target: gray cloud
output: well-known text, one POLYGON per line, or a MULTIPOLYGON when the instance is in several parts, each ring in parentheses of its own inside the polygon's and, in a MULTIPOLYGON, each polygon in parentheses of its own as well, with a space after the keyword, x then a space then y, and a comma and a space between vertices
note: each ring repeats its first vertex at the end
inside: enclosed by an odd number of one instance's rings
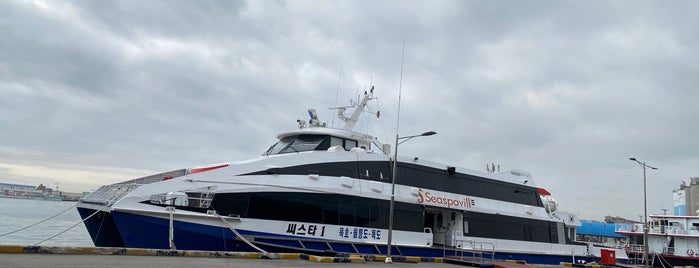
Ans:
MULTIPOLYGON (((317 108, 323 121, 332 121, 328 107, 345 104, 357 93, 375 84, 382 116, 378 123, 359 125, 388 143, 394 137, 403 40, 405 45, 400 134, 435 130, 440 134, 401 146, 401 153, 482 171, 486 163, 527 170, 569 210, 578 211, 584 218, 600 219, 609 213, 634 219, 642 210, 641 169, 626 158, 634 156, 662 168, 649 174, 649 208, 654 214, 672 206, 671 190, 696 172, 699 146, 692 134, 697 132, 697 66, 696 3, 675 4, 624 2, 556 2, 518 3, 494 1, 335 1, 327 4, 308 1, 195 2, 187 1, 127 1, 109 2, 79 1, 71 2, 5 2, 0 5, 0 152, 3 180, 50 184, 46 175, 19 174, 16 167, 58 168, 63 174, 71 168, 131 175, 226 161, 243 160, 260 155, 274 140, 277 132, 295 128, 295 119, 306 117, 305 108, 317 108), (336 88, 341 67, 342 75, 336 104, 336 88)), ((97 184, 86 177, 82 185, 72 180, 69 184, 86 191, 97 184)))

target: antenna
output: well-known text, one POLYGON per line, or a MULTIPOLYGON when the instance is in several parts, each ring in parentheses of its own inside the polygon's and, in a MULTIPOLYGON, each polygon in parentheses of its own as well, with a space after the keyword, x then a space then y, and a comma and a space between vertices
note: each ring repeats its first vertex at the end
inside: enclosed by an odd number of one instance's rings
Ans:
MULTIPOLYGON (((400 108, 401 104, 402 86, 403 71, 404 61, 405 40, 406 39, 403 39, 403 43, 401 61, 401 68, 400 75, 399 88, 398 103, 398 107, 396 123, 396 147, 399 135, 400 108)), ((398 159, 394 159, 395 162, 398 159)), ((398 148, 394 148, 394 150, 396 149, 398 148)))
POLYGON ((399 86, 398 107, 398 111, 396 121, 396 137, 395 144, 393 161, 392 180, 391 197, 390 201, 389 224, 387 248, 387 252, 386 256, 385 263, 392 263, 391 254, 392 243, 393 221, 394 206, 395 188, 395 184, 397 169, 397 154, 399 135, 399 129, 400 107, 402 88, 403 68, 404 60, 405 40, 403 37, 403 47, 401 59, 401 69, 399 86))
MULTIPOLYGON (((339 89, 340 83, 343 67, 341 64, 340 69, 340 71, 338 77, 338 81, 336 91, 336 96, 334 105, 335 107, 337 106, 337 102, 339 93, 339 89)), ((332 116, 332 119, 331 126, 334 127, 334 124, 335 116, 332 116)))

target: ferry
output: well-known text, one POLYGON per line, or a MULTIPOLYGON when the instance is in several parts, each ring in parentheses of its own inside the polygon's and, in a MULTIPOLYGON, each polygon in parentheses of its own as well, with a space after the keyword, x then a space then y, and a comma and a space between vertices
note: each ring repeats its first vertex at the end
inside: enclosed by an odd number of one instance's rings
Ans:
POLYGON ((38 186, 27 185, 7 183, 0 183, 0 198, 28 199, 36 200, 57 201, 63 201, 65 198, 61 192, 56 191, 41 184, 38 186))
POLYGON ((562 262, 594 262, 600 260, 602 252, 611 252, 621 264, 627 262, 624 249, 609 249, 575 241, 575 227, 581 225, 577 216, 560 210, 548 191, 535 185, 533 178, 528 172, 517 170, 484 172, 432 162, 414 157, 398 157, 396 164, 389 145, 370 135, 354 131, 354 127, 370 101, 375 100, 373 87, 347 106, 334 108, 343 127, 333 128, 320 121, 315 110, 309 110, 310 120, 297 120, 296 129, 280 133, 277 141, 258 157, 247 161, 231 162, 180 169, 100 187, 81 199, 77 207, 95 246, 195 250, 261 252, 301 252, 315 254, 354 254, 433 257, 465 256, 492 259, 519 260, 530 263, 555 264, 562 262), (394 182, 393 165, 397 170, 394 182))
POLYGON ((647 258, 649 264, 656 267, 665 267, 688 266, 699 267, 699 217, 693 216, 655 215, 649 215, 647 238, 648 248, 648 256, 645 258, 644 236, 643 223, 639 223, 628 226, 620 226, 616 232, 628 237, 628 244, 625 246, 630 263, 642 265, 647 258))

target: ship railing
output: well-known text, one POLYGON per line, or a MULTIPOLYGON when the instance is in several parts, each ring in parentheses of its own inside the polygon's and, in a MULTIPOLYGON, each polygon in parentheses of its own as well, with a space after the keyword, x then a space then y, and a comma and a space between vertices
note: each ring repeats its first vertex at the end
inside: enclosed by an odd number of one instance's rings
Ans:
POLYGON ((178 169, 180 170, 175 170, 161 173, 147 176, 122 182, 117 184, 129 184, 134 183, 142 185, 171 179, 183 176, 187 174, 185 169, 178 169))
POLYGON ((140 186, 140 184, 134 183, 127 184, 116 184, 101 186, 81 199, 81 202, 88 203, 98 204, 106 206, 110 206, 120 199, 125 195, 130 192, 134 189, 140 186))
POLYGON ((456 257, 462 260, 469 259, 482 263, 486 259, 494 260, 495 252, 495 246, 493 243, 478 241, 474 241, 470 239, 457 239, 453 238, 452 240, 456 247, 456 257), (490 258, 486 258, 489 254, 490 258), (464 254, 468 252, 468 255, 464 254))
POLYGON ((655 233, 660 234, 671 233, 672 231, 667 228, 671 228, 672 227, 662 226, 650 226, 648 230, 649 233, 655 233))
POLYGON ((213 199, 215 195, 215 192, 189 192, 185 193, 181 192, 174 193, 167 193, 154 195, 150 197, 149 202, 153 204, 166 205, 170 205, 178 207, 209 208, 213 199))
POLYGON ((677 251, 676 248, 672 247, 664 247, 662 253, 667 255, 671 255, 687 257, 699 257, 699 248, 691 248, 683 249, 686 251, 682 252, 682 250, 677 251))
POLYGON ((644 254, 642 254, 644 251, 644 246, 641 244, 629 244, 625 247, 628 257, 629 257, 628 262, 629 264, 636 265, 641 265, 645 262, 644 259, 644 254), (628 254, 632 252, 635 254, 628 254))
POLYGON ((611 248, 620 249, 624 247, 618 243, 614 242, 592 242, 593 245, 599 247, 607 248, 611 248))
POLYGON ((659 232, 663 234, 668 234, 673 235, 677 234, 678 235, 699 235, 699 231, 693 227, 690 227, 693 229, 686 229, 682 227, 676 226, 663 226, 663 228, 658 227, 654 227, 653 230, 659 229, 659 232))
MULTIPOLYGON (((686 229, 682 227, 678 226, 671 226, 663 225, 661 226, 652 226, 648 228, 648 233, 659 234, 668 234, 673 235, 671 234, 684 235, 699 235, 699 230, 694 228, 690 229, 686 229)), ((643 233, 643 224, 635 224, 631 225, 622 225, 618 226, 615 230, 617 232, 632 232, 643 233)))
POLYGON ((663 254, 671 255, 675 255, 675 248, 673 247, 664 247, 663 250, 663 254))
POLYGON ((644 245, 640 244, 628 244, 625 246, 625 250, 628 252, 643 252, 644 250, 644 245))
POLYGON ((110 206, 113 204, 125 195, 139 186, 165 180, 167 180, 186 175, 186 169, 180 169, 178 170, 170 171, 144 177, 109 185, 100 186, 94 191, 81 198, 81 202, 88 203, 98 204, 106 206, 110 206))
MULTIPOLYGON (((660 232, 666 234, 672 234, 689 235, 690 233, 690 231, 679 227, 671 226, 665 226, 664 228, 660 228, 660 232)), ((656 229, 658 228, 653 228, 656 229)))
POLYGON ((642 224, 633 224, 631 225, 625 224, 621 225, 619 225, 617 226, 615 231, 620 232, 636 232, 638 231, 643 232, 643 228, 642 224))

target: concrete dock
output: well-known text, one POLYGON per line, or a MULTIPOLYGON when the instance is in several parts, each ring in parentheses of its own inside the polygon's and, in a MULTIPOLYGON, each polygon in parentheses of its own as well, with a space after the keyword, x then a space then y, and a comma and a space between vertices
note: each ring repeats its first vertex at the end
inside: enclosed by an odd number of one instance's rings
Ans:
POLYGON ((45 254, 0 254, 0 267, 33 267, 71 268, 78 267, 101 267, 110 268, 143 267, 183 268, 200 267, 213 268, 224 267, 229 268, 234 267, 250 267, 263 268, 286 267, 354 267, 358 266, 370 268, 377 267, 410 267, 414 268, 421 267, 457 267, 450 264, 438 263, 399 263, 387 264, 380 262, 367 262, 362 264, 354 263, 328 263, 314 262, 302 259, 245 259, 202 257, 160 256, 105 255, 67 255, 45 254))
POLYGON ((328 265, 342 267, 359 265, 367 267, 448 267, 453 265, 442 263, 442 258, 395 257, 392 264, 384 263, 384 256, 352 256, 334 257, 318 256, 295 253, 273 253, 269 254, 240 252, 192 251, 121 248, 83 247, 54 247, 32 246, 0 245, 0 268, 9 267, 112 267, 116 268, 133 267, 165 267, 169 268, 188 267, 204 267, 208 268, 223 267, 327 267, 328 265))
MULTIPOLYGON (((480 266, 477 264, 457 261, 441 258, 430 258, 394 256, 391 264, 384 263, 385 256, 377 255, 349 255, 328 257, 296 253, 271 253, 267 254, 251 252, 195 251, 125 248, 85 247, 58 247, 36 246, 0 245, 0 268, 9 267, 50 267, 54 268, 69 267, 111 267, 115 268, 136 267, 162 267, 166 268, 203 267, 209 268, 224 267, 312 267, 326 267, 330 266, 339 267, 358 266, 370 268, 377 267, 421 267, 434 268, 439 267, 480 266)), ((570 267, 574 265, 530 265, 509 261, 495 261, 486 263, 481 267, 507 268, 549 267, 570 267)), ((591 268, 600 268, 600 265, 586 265, 591 268)))

